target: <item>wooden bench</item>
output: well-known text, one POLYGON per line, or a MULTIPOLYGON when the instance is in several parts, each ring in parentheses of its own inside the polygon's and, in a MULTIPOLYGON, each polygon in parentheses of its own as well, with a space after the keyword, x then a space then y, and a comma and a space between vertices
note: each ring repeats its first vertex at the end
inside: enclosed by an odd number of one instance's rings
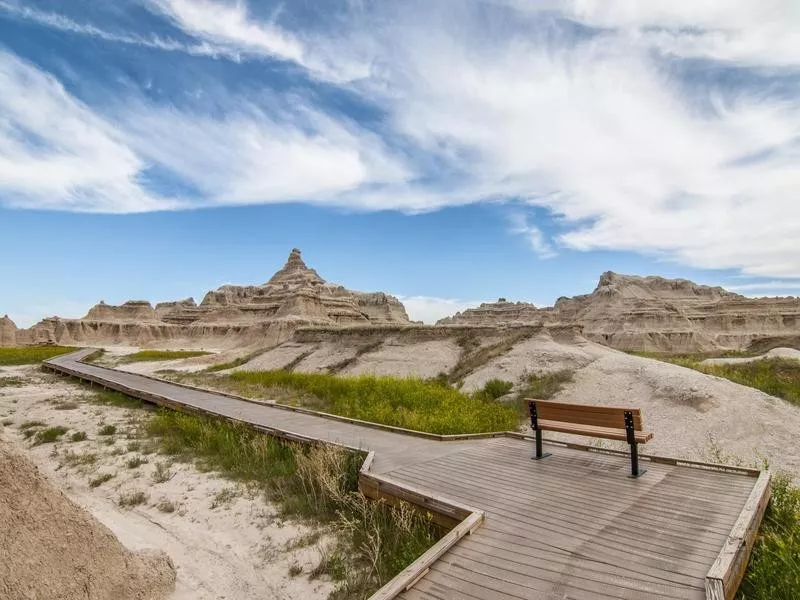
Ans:
POLYGON ((533 458, 538 460, 551 455, 542 453, 542 431, 546 430, 614 440, 627 441, 630 446, 631 460, 631 477, 638 477, 646 472, 639 469, 637 445, 652 440, 653 433, 643 431, 642 413, 640 409, 575 404, 529 399, 530 418, 536 441, 536 454, 533 458))

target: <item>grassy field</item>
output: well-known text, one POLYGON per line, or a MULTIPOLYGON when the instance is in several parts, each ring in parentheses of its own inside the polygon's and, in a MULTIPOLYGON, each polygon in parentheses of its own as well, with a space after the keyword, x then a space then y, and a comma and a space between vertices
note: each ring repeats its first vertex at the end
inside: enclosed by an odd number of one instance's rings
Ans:
POLYGON ((182 359, 207 355, 211 353, 203 351, 192 351, 180 350, 176 351, 162 350, 142 350, 138 352, 126 355, 120 359, 120 363, 126 363, 160 361, 182 359))
POLYGON ((0 348, 0 366, 12 366, 38 363, 51 358, 77 350, 78 349, 73 347, 53 346, 31 346, 29 347, 6 347, 0 348))
POLYGON ((516 405, 493 401, 497 393, 508 389, 502 382, 491 382, 489 388, 470 396, 438 381, 429 381, 418 379, 368 376, 346 377, 324 374, 295 373, 286 371, 244 372, 225 375, 186 375, 181 380, 197 383, 250 397, 268 398, 346 417, 437 434, 476 433, 519 429, 519 410, 516 405))
POLYGON ((381 502, 369 501, 357 492, 358 471, 364 456, 327 446, 312 447, 282 442, 244 426, 226 423, 213 419, 160 410, 145 426, 146 435, 158 441, 160 452, 178 459, 201 462, 201 468, 218 471, 228 478, 258 486, 269 500, 280 505, 284 514, 329 524, 332 531, 338 532, 338 541, 327 553, 315 575, 326 573, 340 583, 330 598, 338 600, 367 597, 423 553, 437 540, 441 533, 426 516, 405 505, 396 510, 381 502))
MULTIPOLYGON (((800 361, 791 359, 779 358, 770 358, 741 363, 719 364, 701 364, 704 359, 715 357, 706 354, 684 355, 670 355, 651 353, 633 353, 639 356, 656 359, 696 370, 706 374, 725 378, 740 384, 758 389, 766 393, 786 400, 793 403, 800 404, 800 361)), ((726 353, 725 357, 736 357, 747 356, 747 353, 726 353)))

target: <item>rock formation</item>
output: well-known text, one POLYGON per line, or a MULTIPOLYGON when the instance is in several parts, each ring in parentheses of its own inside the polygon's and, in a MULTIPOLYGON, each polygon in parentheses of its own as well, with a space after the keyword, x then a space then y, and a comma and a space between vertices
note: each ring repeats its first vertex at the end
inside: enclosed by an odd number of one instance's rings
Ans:
POLYGON ((0 321, 0 346, 14 346, 16 343, 17 328, 15 323, 6 314, 0 321))
POLYGON ((269 346, 284 340, 299 326, 351 326, 404 325, 410 323, 404 307, 395 297, 386 294, 353 292, 340 285, 328 283, 314 270, 306 266, 299 250, 293 248, 285 265, 264 284, 247 286, 225 285, 207 294, 198 306, 191 297, 180 301, 159 303, 154 308, 148 301, 129 301, 120 306, 109 305, 102 301, 90 309, 83 319, 60 319, 56 317, 45 319, 30 329, 16 332, 16 343, 111 344, 144 346, 161 344, 223 348, 247 345, 269 346))
POLYGON ((537 309, 533 304, 501 302, 485 304, 440 321, 439 325, 520 325, 551 324, 580 326, 586 338, 623 350, 646 350, 676 352, 710 351, 720 349, 744 349, 759 340, 800 335, 800 298, 749 298, 715 287, 700 285, 684 279, 630 276, 607 272, 602 275, 596 288, 591 294, 559 299, 552 308, 537 309))
POLYGON ((12 450, 8 444, 0 441, 0 598, 8 600, 26 600, 36 598, 72 600, 91 598, 112 598, 122 600, 156 600, 168 597, 174 589, 176 573, 170 558, 161 551, 131 552, 125 549, 112 532, 50 485, 29 461, 12 450))

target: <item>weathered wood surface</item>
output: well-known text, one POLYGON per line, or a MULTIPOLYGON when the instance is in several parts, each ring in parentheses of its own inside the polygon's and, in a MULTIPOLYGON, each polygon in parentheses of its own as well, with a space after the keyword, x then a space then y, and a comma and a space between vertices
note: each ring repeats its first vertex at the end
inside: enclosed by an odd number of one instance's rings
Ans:
POLYGON ((627 478, 628 457, 581 451, 565 445, 548 444, 549 458, 532 462, 532 442, 520 435, 443 442, 300 411, 294 411, 78 362, 89 350, 47 361, 50 368, 173 408, 203 412, 238 421, 290 439, 333 443, 370 452, 360 475, 360 487, 368 496, 408 500, 439 515, 443 523, 457 528, 374 597, 382 600, 395 597, 411 600, 464 598, 489 599, 710 598, 716 584, 707 582, 707 574, 720 579, 726 599, 748 557, 757 527, 769 496, 768 486, 750 473, 691 467, 652 460, 644 478, 627 478))

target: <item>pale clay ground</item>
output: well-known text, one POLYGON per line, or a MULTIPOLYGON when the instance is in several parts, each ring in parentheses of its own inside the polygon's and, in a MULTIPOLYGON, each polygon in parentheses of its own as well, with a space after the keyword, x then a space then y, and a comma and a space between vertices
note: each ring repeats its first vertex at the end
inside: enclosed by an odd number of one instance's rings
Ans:
POLYGON ((134 550, 149 548, 163 549, 172 559, 178 572, 173 600, 266 599, 309 599, 326 597, 333 586, 324 579, 309 581, 308 574, 319 562, 327 538, 299 548, 302 539, 314 533, 314 529, 279 518, 275 507, 265 502, 259 494, 209 473, 202 473, 188 463, 174 463, 169 468, 173 476, 166 483, 154 483, 152 476, 158 462, 169 463, 169 457, 127 450, 128 444, 137 441, 146 446, 147 440, 128 440, 126 434, 134 431, 138 410, 92 404, 79 400, 89 389, 29 367, 0 367, 0 377, 19 376, 30 382, 22 387, 0 387, 0 436, 22 450, 51 482, 110 529, 127 548, 134 550), (30 441, 23 438, 18 425, 31 420, 42 421, 49 426, 62 425, 70 429, 59 442, 32 447, 30 441), (142 490, 149 496, 147 503, 133 508, 122 508, 116 503, 121 493, 142 490), (67 452, 97 454, 97 463, 87 466, 60 466, 67 452), (106 438, 97 434, 101 424, 112 424, 118 428, 112 445, 105 445, 106 438), (89 486, 90 480, 106 473, 115 474, 112 479, 95 488, 89 486), (217 495, 230 489, 235 497, 211 509, 217 495), (173 513, 162 513, 155 505, 164 500, 172 502, 176 508, 173 513), (59 410, 53 399, 77 402, 77 409, 59 410), (70 443, 69 436, 75 431, 86 431, 89 440, 70 443), (138 456, 148 459, 148 463, 129 469, 126 461, 138 456), (290 565, 302 566, 303 573, 294 577, 289 576, 290 565))

